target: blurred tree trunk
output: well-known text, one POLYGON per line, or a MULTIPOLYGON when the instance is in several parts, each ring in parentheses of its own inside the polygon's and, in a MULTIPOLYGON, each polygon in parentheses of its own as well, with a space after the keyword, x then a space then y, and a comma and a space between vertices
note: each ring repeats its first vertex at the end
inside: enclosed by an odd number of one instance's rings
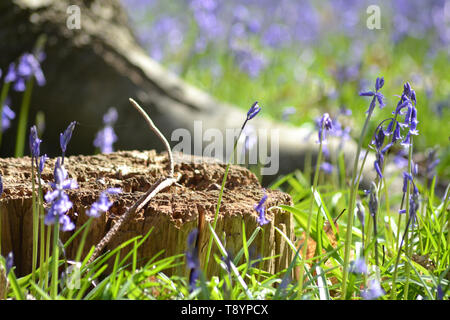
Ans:
MULTIPOLYGON (((34 87, 29 125, 33 124, 36 111, 41 110, 45 114, 46 124, 41 151, 53 156, 59 153, 58 136, 72 120, 79 121, 67 154, 91 154, 95 151, 92 142, 96 133, 102 126, 102 116, 110 106, 117 107, 119 114, 117 129, 120 138, 114 148, 121 150, 154 148, 161 151, 162 146, 156 137, 149 137, 143 121, 130 109, 128 98, 133 97, 148 110, 154 122, 169 140, 174 129, 185 128, 193 133, 195 120, 202 120, 203 132, 209 128, 218 128, 224 133, 227 128, 240 128, 246 116, 244 111, 216 100, 204 92, 186 83, 151 59, 138 43, 129 26, 127 15, 118 1, 46 0, 16 0, 0 2, 0 69, 5 70, 9 63, 27 51, 31 51, 39 36, 46 35, 45 52, 47 56, 42 66, 48 83, 42 87, 34 87), (81 10, 81 29, 69 29, 66 24, 69 17, 67 10, 70 5, 77 5, 81 10)), ((279 142, 279 174, 289 173, 298 168, 303 169, 306 156, 311 156, 314 164, 318 152, 317 134, 306 129, 296 128, 264 119, 262 114, 250 121, 255 129, 278 130, 279 142)), ((343 146, 347 168, 351 170, 356 148, 355 142, 349 141, 343 146)), ((12 154, 16 128, 12 128, 12 133, 6 134, 2 147, 2 154, 12 154)), ((332 158, 336 158, 339 141, 330 139, 328 146, 332 158)), ((376 177, 372 169, 364 173, 364 184, 376 177)), ((20 94, 12 97, 14 106, 20 106, 20 94)), ((266 182, 274 179, 276 174, 265 176, 266 182)), ((374 158, 370 156, 367 163, 373 163, 374 158)))

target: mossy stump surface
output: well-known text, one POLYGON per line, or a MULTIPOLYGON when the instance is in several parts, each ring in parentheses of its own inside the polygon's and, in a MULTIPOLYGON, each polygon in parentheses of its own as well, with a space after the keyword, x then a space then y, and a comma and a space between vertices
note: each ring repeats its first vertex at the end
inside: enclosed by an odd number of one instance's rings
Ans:
MULTIPOLYGON (((160 192, 145 207, 126 222, 104 250, 110 250, 127 240, 139 235, 144 236, 153 228, 148 238, 138 250, 138 258, 141 266, 163 249, 161 258, 183 253, 187 250, 187 236, 198 224, 199 210, 204 210, 206 221, 212 222, 226 165, 215 159, 193 157, 175 153, 175 175, 182 175, 178 183, 160 192)), ((64 165, 70 178, 78 180, 79 189, 66 191, 74 206, 68 214, 78 229, 88 220, 86 212, 104 190, 111 187, 122 188, 123 194, 109 196, 114 203, 108 212, 93 220, 90 231, 87 236, 84 254, 99 242, 119 217, 159 178, 167 174, 169 167, 168 156, 151 151, 122 151, 91 156, 73 156, 65 158, 64 165)), ((0 158, 0 172, 3 178, 4 191, 0 199, 0 206, 2 221, 2 256, 13 250, 17 274, 24 275, 31 271, 32 249, 32 199, 31 158, 0 158)), ((257 219, 258 215, 254 208, 263 195, 263 190, 255 175, 244 167, 232 166, 229 172, 217 222, 216 232, 222 240, 225 236, 224 244, 231 255, 236 255, 242 247, 242 221, 244 222, 247 241, 258 226, 257 219)), ((267 210, 266 218, 271 222, 264 226, 264 243, 262 247, 261 231, 250 248, 255 257, 278 256, 263 262, 262 268, 269 272, 278 272, 287 267, 294 255, 283 237, 275 230, 274 226, 283 231, 291 241, 295 241, 293 217, 287 212, 274 208, 267 210)), ((268 198, 265 206, 269 208, 283 204, 290 205, 292 201, 289 195, 276 190, 267 190, 268 198)), ((53 172, 56 159, 49 159, 42 174, 41 183, 45 192, 50 190, 49 182, 54 181, 53 172)), ((199 238, 200 256, 202 267, 205 259, 210 232, 205 227, 199 238)), ((208 274, 219 274, 219 267, 212 256, 219 252, 214 244, 208 268, 208 274)), ((74 260, 81 236, 77 237, 66 250, 66 257, 74 260)), ((74 232, 61 232, 61 239, 64 243, 74 232)), ((169 272, 186 273, 184 267, 169 272)), ((122 256, 131 249, 130 245, 122 250, 122 256)))

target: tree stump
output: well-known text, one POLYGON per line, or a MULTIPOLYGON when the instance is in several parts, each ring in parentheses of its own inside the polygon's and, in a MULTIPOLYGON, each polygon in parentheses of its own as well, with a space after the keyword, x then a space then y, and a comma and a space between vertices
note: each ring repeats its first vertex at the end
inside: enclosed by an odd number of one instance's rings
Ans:
MULTIPOLYGON (((150 236, 138 250, 138 257, 142 265, 163 249, 161 258, 187 252, 187 235, 198 226, 199 208, 205 212, 205 220, 212 222, 226 165, 215 159, 194 157, 175 153, 175 174, 181 174, 178 184, 173 185, 159 193, 139 212, 126 223, 104 250, 110 250, 127 240, 139 235, 145 235, 153 227, 150 236)), ((74 206, 68 214, 77 227, 73 232, 60 232, 63 243, 88 220, 86 212, 104 190, 111 187, 122 187, 123 193, 109 197, 114 203, 108 212, 93 220, 86 241, 83 257, 91 247, 97 244, 120 216, 159 178, 167 174, 169 164, 167 154, 158 154, 152 151, 126 151, 90 156, 72 156, 65 159, 64 164, 70 177, 77 180, 80 188, 66 191, 74 206)), ((32 249, 32 199, 31 158, 25 157, 16 159, 10 158, 0 159, 0 170, 3 178, 4 192, 0 199, 0 206, 2 221, 2 256, 13 250, 18 274, 25 275, 31 271, 32 249)), ((265 193, 255 175, 244 167, 233 165, 230 169, 219 213, 216 231, 220 238, 225 235, 227 251, 234 257, 242 247, 242 222, 244 222, 247 240, 258 226, 257 219, 258 215, 254 208, 265 193)), ((271 222, 264 226, 264 252, 261 251, 261 232, 252 244, 252 250, 261 257, 280 256, 264 262, 262 268, 269 272, 277 272, 287 268, 293 257, 292 251, 285 240, 273 227, 277 226, 294 242, 294 226, 292 216, 286 212, 275 208, 267 210, 267 218, 271 222)), ((283 204, 290 205, 292 201, 289 195, 277 190, 266 190, 268 197, 266 204, 267 208, 283 204)), ((50 189, 49 182, 54 181, 53 172, 55 159, 48 159, 42 174, 42 184, 44 193, 50 189)), ((206 227, 199 240, 200 262, 204 262, 210 233, 206 227)), ((66 250, 66 258, 74 259, 80 240, 78 236, 66 250)), ((211 258, 207 270, 207 274, 217 274, 220 268, 211 258)), ((168 272, 182 273, 187 271, 181 268, 168 272)), ((124 248, 122 255, 131 249, 124 248)), ((217 247, 212 253, 218 253, 217 247)))

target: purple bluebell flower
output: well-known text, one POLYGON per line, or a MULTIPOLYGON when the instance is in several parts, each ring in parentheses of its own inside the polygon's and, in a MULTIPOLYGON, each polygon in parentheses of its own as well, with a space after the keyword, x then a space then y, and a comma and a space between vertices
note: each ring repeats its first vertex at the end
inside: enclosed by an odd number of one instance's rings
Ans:
POLYGON ((368 300, 373 300, 385 295, 385 292, 378 281, 374 279, 373 279, 369 281, 369 284, 367 289, 361 292, 361 295, 363 299, 368 300))
POLYGON ((258 103, 257 101, 253 103, 253 104, 247 113, 247 120, 251 120, 253 118, 260 112, 261 108, 258 103))
POLYGON ((444 292, 441 285, 438 285, 436 289, 436 300, 443 300, 444 296, 444 292))
POLYGON ((110 153, 114 151, 113 145, 117 140, 118 138, 113 129, 113 124, 117 121, 118 115, 117 110, 112 107, 108 109, 107 113, 104 114, 103 119, 104 127, 97 133, 93 143, 95 147, 99 148, 101 152, 106 154, 110 153))
POLYGON ((2 111, 2 119, 1 117, 2 124, 1 128, 2 132, 3 132, 10 128, 11 124, 11 119, 12 121, 15 117, 15 112, 10 108, 9 103, 10 105, 10 100, 7 98, 3 106, 2 111))
POLYGON ((264 190, 264 194, 262 198, 258 204, 256 205, 254 205, 254 209, 256 210, 259 215, 259 216, 257 219, 258 224, 261 226, 262 226, 269 223, 270 221, 266 219, 265 215, 266 211, 265 203, 268 197, 264 190))
POLYGON ((120 193, 123 191, 119 188, 108 188, 107 190, 102 192, 98 200, 92 204, 91 208, 85 213, 90 217, 96 218, 100 216, 101 213, 106 212, 109 210, 113 203, 113 202, 109 200, 108 195, 108 194, 115 195, 120 193))
POLYGON ((374 162, 374 168, 376 172, 380 179, 384 178, 383 177, 382 170, 383 163, 384 161, 384 157, 382 153, 380 152, 379 151, 376 155, 376 159, 374 162))
POLYGON ((69 125, 64 132, 65 133, 60 133, 60 145, 62 152, 63 155, 62 160, 64 164, 64 155, 67 149, 67 146, 70 140, 71 140, 72 134, 76 124, 76 121, 72 121, 69 125))
POLYGON ((322 162, 320 166, 320 170, 326 173, 327 174, 331 174, 333 171, 333 165, 330 163, 325 161, 323 162, 322 162))
POLYGON ((15 63, 11 63, 8 68, 8 71, 5 76, 4 81, 6 83, 10 83, 16 81, 17 77, 17 74, 15 68, 15 63))
MULTIPOLYGON (((39 61, 33 54, 28 53, 24 53, 19 59, 17 66, 13 63, 10 64, 7 75, 5 77, 5 82, 14 82, 13 90, 18 91, 25 91, 26 87, 26 81, 31 77, 35 78, 39 86, 45 86, 46 80, 41 68, 40 63, 43 60, 39 61)), ((40 54, 38 58, 43 59, 44 55, 40 54)))
POLYGON ((189 282, 189 288, 191 293, 195 288, 196 280, 200 277, 200 264, 198 254, 198 245, 197 241, 198 233, 198 229, 196 228, 189 233, 187 241, 187 245, 188 245, 186 253, 186 260, 188 269, 190 269, 189 282))
POLYGON ((40 153, 40 143, 43 141, 37 137, 37 129, 35 125, 30 128, 29 143, 32 157, 33 157, 37 159, 39 157, 40 153))
POLYGON ((107 113, 104 114, 103 119, 103 123, 106 125, 112 126, 117 120, 118 118, 118 113, 116 109, 117 108, 112 107, 108 109, 107 113))
POLYGON ((48 159, 47 154, 43 154, 45 155, 40 156, 39 161, 39 173, 43 173, 41 172, 43 171, 46 160, 48 159))
POLYGON ((381 149, 382 145, 383 147, 385 137, 384 130, 383 131, 381 127, 378 131, 378 133, 375 137, 374 141, 373 142, 377 150, 381 149))
POLYGON ((333 126, 332 121, 328 113, 324 113, 322 117, 318 119, 316 119, 316 123, 318 128, 318 139, 319 137, 318 143, 325 142, 326 142, 326 132, 332 130, 333 126))
POLYGON ((333 119, 332 120, 332 128, 329 132, 330 135, 337 137, 341 139, 341 142, 343 142, 350 139, 350 132, 351 128, 349 127, 347 127, 343 128, 341 124, 336 117, 333 119))
POLYGON ((413 181, 413 177, 408 172, 404 171, 403 174, 403 183, 402 192, 405 193, 407 192, 407 187, 408 181, 413 181))
POLYGON ((378 91, 383 87, 384 83, 384 79, 383 77, 379 78, 377 76, 375 87, 376 91, 378 91))
POLYGON ((378 102, 380 108, 382 108, 385 106, 384 99, 384 95, 379 92, 378 92, 382 87, 384 84, 384 78, 382 77, 383 78, 378 78, 376 79, 375 88, 375 92, 373 91, 364 91, 360 92, 359 96, 372 96, 373 98, 370 104, 369 109, 365 112, 368 113, 372 112, 376 105, 376 102, 378 102))
POLYGON ((9 252, 6 258, 5 264, 6 270, 6 275, 8 276, 9 273, 12 269, 14 265, 14 256, 12 251, 10 252, 9 252))
POLYGON ((367 274, 368 272, 367 266, 365 261, 364 257, 360 257, 355 260, 351 262, 350 261, 349 272, 356 274, 367 274))
POLYGON ((0 176, 0 197, 3 193, 3 183, 1 173, 0 176))
POLYGON ((294 114, 296 113, 296 108, 292 106, 288 106, 290 107, 285 107, 282 112, 282 120, 284 121, 288 121, 289 117, 294 114))
POLYGON ((114 151, 113 146, 113 145, 117 140, 117 136, 114 131, 114 130, 111 126, 107 126, 98 132, 93 143, 95 147, 99 148, 101 152, 106 154, 110 153, 114 151))
POLYGON ((58 159, 55 165, 54 175, 55 181, 54 183, 50 183, 52 190, 47 192, 44 197, 46 202, 51 204, 44 219, 44 223, 47 225, 58 223, 62 225, 62 231, 71 231, 76 227, 65 214, 71 209, 73 205, 64 190, 78 188, 76 181, 67 178, 67 172, 58 159))
POLYGON ((407 96, 410 96, 411 92, 411 87, 409 83, 410 82, 406 82, 404 85, 404 89, 403 93, 407 96))

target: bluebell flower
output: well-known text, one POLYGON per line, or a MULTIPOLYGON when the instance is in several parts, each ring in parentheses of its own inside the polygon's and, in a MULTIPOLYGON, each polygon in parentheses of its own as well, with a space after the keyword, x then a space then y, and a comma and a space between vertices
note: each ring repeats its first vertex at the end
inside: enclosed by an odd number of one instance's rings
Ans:
POLYGON ((284 121, 288 121, 289 117, 294 114, 296 113, 296 108, 291 106, 289 107, 285 107, 282 112, 282 120, 284 121))
POLYGON ((8 277, 9 272, 10 272, 14 265, 14 256, 12 251, 10 252, 9 252, 6 258, 5 264, 6 270, 6 274, 8 277))
POLYGON ((379 78, 377 76, 375 87, 376 91, 378 91, 383 87, 384 83, 384 79, 383 77, 379 78))
POLYGON ((360 257, 355 260, 351 262, 350 261, 349 272, 356 274, 367 274, 368 272, 367 266, 365 261, 364 257, 360 257))
POLYGON ((261 108, 258 103, 257 101, 253 103, 253 104, 247 113, 247 120, 251 120, 253 118, 260 112, 261 108))
POLYGON ((320 170, 328 174, 331 174, 333 171, 333 165, 331 163, 327 162, 323 161, 325 162, 322 162, 320 166, 320 170))
POLYGON ((114 194, 118 194, 122 192, 123 191, 119 188, 108 188, 107 190, 102 192, 100 195, 99 199, 97 201, 93 203, 90 209, 86 211, 86 214, 90 217, 96 218, 100 216, 101 213, 106 212, 109 210, 113 203, 113 202, 109 200, 108 195, 109 194, 113 195, 114 194))
POLYGON ((316 119, 316 123, 318 128, 318 139, 319 137, 318 143, 325 142, 326 142, 326 132, 332 130, 333 126, 333 123, 328 113, 324 113, 322 117, 318 119, 316 119))
POLYGON ((383 177, 382 170, 383 163, 384 161, 384 157, 382 153, 380 152, 379 151, 376 155, 376 159, 374 162, 374 168, 376 172, 380 179, 384 178, 383 177))
POLYGON ((198 254, 198 245, 197 241, 198 233, 198 229, 196 228, 190 232, 188 236, 187 243, 186 260, 188 269, 190 269, 189 280, 189 287, 191 293, 195 288, 195 284, 200 275, 200 264, 198 254))
POLYGON ((36 158, 37 159, 39 157, 40 153, 40 144, 42 141, 42 140, 38 138, 36 125, 32 126, 30 130, 29 141, 30 149, 32 157, 36 158))
POLYGON ((384 131, 381 127, 378 131, 378 133, 375 137, 374 141, 373 142, 377 150, 381 149, 382 145, 383 147, 385 136, 384 131))
POLYGON ((101 152, 106 154, 110 153, 114 151, 113 146, 113 145, 117 140, 117 136, 114 131, 114 130, 111 126, 107 126, 98 132, 93 143, 95 147, 99 148, 101 152))
POLYGON ((99 148, 101 152, 106 154, 110 153, 114 151, 113 145, 117 140, 117 136, 114 131, 113 124, 117 121, 118 115, 117 110, 113 107, 108 109, 107 113, 104 114, 103 119, 104 127, 97 133, 93 143, 95 147, 99 148))
POLYGON ((117 108, 112 107, 108 109, 107 114, 106 112, 103 116, 103 123, 106 125, 112 126, 117 120, 118 118, 118 113, 116 109, 117 108))
POLYGON ((11 63, 8 68, 8 70, 5 76, 4 81, 5 83, 9 83, 14 82, 17 78, 17 74, 15 68, 15 63, 11 63))
POLYGON ((0 197, 3 193, 3 183, 1 173, 0 176, 0 197))
POLYGON ((361 296, 366 300, 373 300, 385 295, 385 292, 378 281, 374 279, 373 279, 369 281, 369 284, 367 289, 361 292, 361 296))
POLYGON ((40 54, 38 56, 39 60, 32 54, 28 53, 24 53, 19 59, 17 66, 13 63, 10 64, 7 75, 5 77, 5 82, 14 82, 13 90, 18 91, 25 91, 26 87, 26 82, 29 78, 33 76, 35 78, 38 85, 41 86, 45 85, 46 80, 41 68, 40 63, 44 59, 44 55, 40 54))
POLYGON ((43 154, 45 155, 40 156, 39 165, 39 173, 43 173, 41 172, 43 171, 46 160, 48 159, 47 154, 43 154))
POLYGON ((15 117, 15 113, 9 106, 9 99, 7 98, 3 106, 2 111, 2 119, 1 117, 2 124, 2 128, 1 126, 2 132, 3 132, 10 128, 11 124, 11 119, 12 121, 15 117))
POLYGON ((403 181, 402 192, 405 193, 407 192, 407 187, 408 181, 413 181, 413 177, 408 172, 404 171, 403 174, 403 181))
POLYGON ((443 300, 444 296, 444 292, 441 285, 438 285, 436 289, 436 300, 443 300))
POLYGON ((64 155, 67 149, 67 146, 70 140, 71 140, 72 134, 76 124, 76 121, 72 121, 69 125, 64 132, 65 133, 60 133, 60 146, 62 151, 63 157, 62 156, 64 163, 64 155))
POLYGON ((269 223, 270 221, 266 219, 265 215, 266 211, 265 203, 268 197, 266 193, 264 193, 263 197, 257 205, 254 205, 254 209, 256 210, 259 215, 259 216, 257 219, 258 224, 261 226, 262 226, 269 223))
POLYGON ((61 164, 58 157, 55 166, 54 174, 55 182, 50 184, 53 190, 47 192, 44 197, 45 201, 51 204, 44 219, 44 222, 47 226, 56 223, 62 224, 62 231, 72 231, 76 226, 71 222, 69 217, 65 215, 72 207, 73 205, 64 190, 78 188, 76 181, 67 178, 67 172, 61 164))
POLYGON ((369 96, 373 97, 368 110, 367 109, 366 113, 372 112, 376 105, 376 102, 378 102, 380 108, 382 108, 385 106, 384 99, 384 95, 379 92, 378 91, 383 87, 384 83, 384 78, 382 77, 376 79, 375 87, 375 91, 363 91, 358 94, 361 96, 369 96))

